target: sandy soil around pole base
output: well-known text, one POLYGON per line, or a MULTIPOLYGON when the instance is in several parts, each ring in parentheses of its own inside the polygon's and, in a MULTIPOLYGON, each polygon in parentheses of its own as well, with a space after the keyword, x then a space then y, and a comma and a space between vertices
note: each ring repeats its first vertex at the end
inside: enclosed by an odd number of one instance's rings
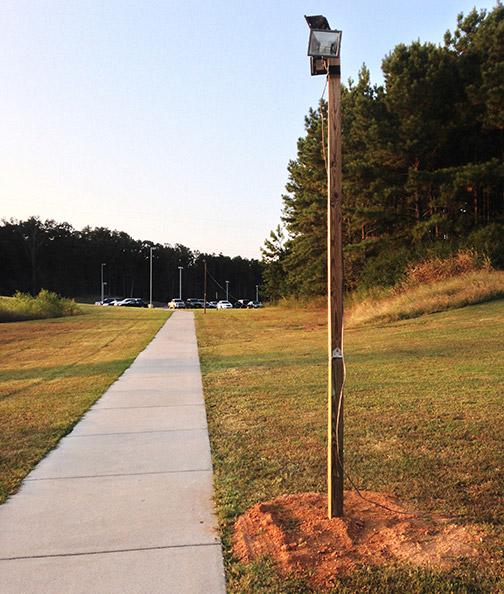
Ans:
POLYGON ((233 550, 235 555, 245 563, 265 556, 276 561, 281 572, 310 576, 311 584, 318 586, 329 586, 335 577, 346 575, 359 565, 380 565, 388 562, 401 561, 419 566, 448 570, 459 558, 475 558, 478 554, 482 533, 477 527, 456 525, 442 518, 427 519, 405 511, 394 497, 369 491, 362 491, 363 496, 393 510, 388 510, 362 499, 354 491, 345 493, 345 517, 328 520, 326 496, 318 493, 303 493, 283 496, 271 501, 257 504, 251 508, 236 521, 233 539, 233 550))

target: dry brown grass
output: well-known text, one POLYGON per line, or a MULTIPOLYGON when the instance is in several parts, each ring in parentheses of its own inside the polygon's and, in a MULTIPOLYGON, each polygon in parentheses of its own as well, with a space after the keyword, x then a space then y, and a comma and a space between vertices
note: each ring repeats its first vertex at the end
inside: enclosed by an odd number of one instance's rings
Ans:
POLYGON ((472 249, 460 250, 450 257, 444 258, 431 258, 411 265, 406 269, 404 280, 399 287, 406 289, 419 285, 430 284, 450 279, 454 277, 467 274, 481 270, 491 271, 491 264, 488 258, 480 255, 478 252, 472 249))
MULTIPOLYGON (((368 324, 345 332, 347 375, 345 390, 346 465, 349 473, 363 489, 394 494, 408 509, 457 518, 457 523, 485 525, 492 533, 483 543, 492 561, 487 565, 463 565, 449 573, 424 571, 392 563, 374 571, 364 568, 339 584, 332 594, 367 593, 476 594, 504 592, 502 556, 493 543, 504 542, 502 492, 504 414, 502 404, 502 335, 504 320, 504 300, 389 324, 368 324)), ((216 501, 224 544, 229 592, 253 594, 305 594, 322 591, 289 581, 265 563, 243 566, 232 555, 231 538, 234 521, 252 505, 289 493, 326 490, 327 318, 326 310, 268 307, 261 310, 233 310, 196 313, 199 345, 215 475, 216 501)))
POLYGON ((135 310, 128 308, 103 308, 92 306, 81 306, 85 314, 80 316, 0 324, 0 503, 15 490, 32 467, 70 430, 80 417, 117 377, 129 366, 140 350, 144 348, 169 315, 161 310, 135 310))
POLYGON ((354 327, 369 323, 380 323, 413 318, 423 315, 490 301, 495 299, 504 298, 504 271, 482 269, 438 281, 412 286, 405 290, 403 285, 400 290, 391 291, 387 296, 380 298, 369 297, 359 302, 352 304, 348 311, 347 320, 347 326, 354 327))

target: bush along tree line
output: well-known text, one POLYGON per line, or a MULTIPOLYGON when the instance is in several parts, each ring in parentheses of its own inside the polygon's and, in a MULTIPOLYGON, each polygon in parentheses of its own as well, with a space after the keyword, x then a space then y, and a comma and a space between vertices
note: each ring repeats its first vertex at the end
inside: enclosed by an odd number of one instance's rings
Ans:
POLYGON ((20 321, 77 315, 82 312, 73 300, 61 297, 53 292, 42 289, 36 297, 26 293, 16 292, 12 298, 0 297, 0 322, 20 321))
MULTIPOLYGON (((449 256, 461 249, 472 248, 487 256, 494 267, 504 268, 504 6, 499 2, 491 12, 474 10, 466 16, 460 13, 455 31, 445 33, 444 44, 414 42, 409 45, 399 44, 383 61, 384 85, 371 85, 369 70, 363 65, 357 82, 350 80, 342 92, 344 262, 347 290, 393 285, 400 280, 407 265, 428 258, 449 256)), ((326 289, 326 171, 325 161, 326 103, 322 100, 317 109, 311 109, 305 119, 305 135, 297 141, 297 157, 288 164, 288 178, 281 222, 265 242, 263 252, 265 288, 272 298, 321 295, 326 289)))
POLYGON ((208 272, 208 299, 225 298, 225 280, 230 281, 229 294, 238 298, 254 298, 256 285, 261 283, 261 263, 257 260, 196 252, 180 244, 171 245, 135 240, 126 233, 105 228, 85 228, 79 231, 68 224, 33 217, 23 221, 16 220, 2 221, 0 228, 0 294, 11 295, 17 291, 28 292, 35 295, 43 288, 65 296, 88 300, 98 299, 101 291, 101 264, 105 263, 104 271, 105 295, 127 297, 131 296, 149 298, 149 272, 150 248, 153 247, 153 300, 164 302, 179 295, 179 266, 183 267, 183 298, 204 296, 204 263, 206 259, 208 272))

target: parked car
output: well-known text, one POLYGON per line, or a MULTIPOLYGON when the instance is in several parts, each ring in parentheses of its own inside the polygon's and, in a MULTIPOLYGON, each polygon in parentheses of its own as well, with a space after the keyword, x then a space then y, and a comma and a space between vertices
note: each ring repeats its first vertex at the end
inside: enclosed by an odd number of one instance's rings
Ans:
POLYGON ((263 304, 259 301, 249 301, 247 305, 247 308, 254 308, 254 309, 263 307, 263 304))
POLYGON ((114 305, 116 301, 118 301, 122 300, 122 298, 112 297, 108 297, 101 301, 97 301, 96 300, 95 305, 109 306, 114 305))
POLYGON ((116 304, 117 303, 123 300, 123 298, 119 297, 113 297, 115 298, 111 298, 105 299, 103 305, 106 306, 115 306, 116 304))
POLYGON ((187 308, 199 309, 204 307, 204 302, 202 299, 192 298, 188 298, 185 303, 187 308))
POLYGON ((171 309, 182 309, 186 308, 186 304, 185 303, 182 299, 174 298, 168 303, 168 307, 171 309))
POLYGON ((233 308, 233 306, 230 302, 225 300, 222 300, 217 303, 217 309, 229 309, 233 308))
POLYGON ((248 299, 238 299, 233 306, 233 308, 239 309, 242 308, 247 308, 247 305, 249 301, 248 299))
MULTIPOLYGON (((206 304, 206 308, 209 309, 215 309, 217 304, 217 302, 209 302, 207 300, 206 304), (211 304, 213 303, 213 305, 211 304)), ((205 301, 203 300, 201 300, 201 307, 204 308, 205 308, 205 301)))
POLYGON ((145 308, 149 306, 148 305, 143 299, 139 298, 126 298, 122 300, 115 303, 116 306, 125 307, 141 307, 145 308))

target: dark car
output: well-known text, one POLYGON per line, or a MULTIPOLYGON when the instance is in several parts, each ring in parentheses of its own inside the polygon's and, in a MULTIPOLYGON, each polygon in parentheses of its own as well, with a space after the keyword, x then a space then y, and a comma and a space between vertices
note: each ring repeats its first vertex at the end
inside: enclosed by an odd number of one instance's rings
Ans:
POLYGON ((143 299, 139 298, 127 298, 115 304, 116 306, 127 307, 141 307, 145 308, 149 306, 148 305, 143 299))
POLYGON ((187 308, 200 309, 204 307, 204 302, 202 299, 192 298, 188 298, 186 301, 186 306, 187 308))
POLYGON ((108 297, 103 299, 103 301, 97 301, 96 300, 95 305, 109 306, 113 306, 117 302, 122 300, 122 298, 114 297, 108 297))

